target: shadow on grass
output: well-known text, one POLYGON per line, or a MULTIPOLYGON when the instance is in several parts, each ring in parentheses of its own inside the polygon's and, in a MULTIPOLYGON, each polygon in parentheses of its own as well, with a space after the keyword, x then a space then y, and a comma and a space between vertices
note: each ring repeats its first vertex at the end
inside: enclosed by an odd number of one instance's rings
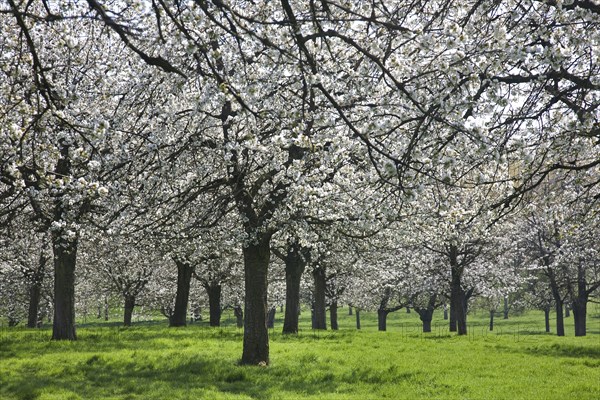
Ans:
MULTIPOLYGON (((328 393, 333 393, 337 390, 336 376, 322 366, 300 370, 288 366, 256 367, 240 366, 232 359, 219 360, 197 356, 192 357, 174 353, 162 362, 145 354, 141 354, 130 358, 118 358, 97 353, 59 369, 43 370, 32 363, 24 363, 7 377, 3 378, 0 393, 2 398, 35 399, 43 394, 53 394, 62 393, 65 398, 95 399, 108 397, 156 399, 163 398, 189 398, 190 393, 212 393, 217 392, 244 395, 256 399, 269 399, 276 394, 285 392, 298 395, 308 395, 321 394, 326 398, 328 393)), ((371 377, 370 371, 361 371, 358 376, 371 377)))

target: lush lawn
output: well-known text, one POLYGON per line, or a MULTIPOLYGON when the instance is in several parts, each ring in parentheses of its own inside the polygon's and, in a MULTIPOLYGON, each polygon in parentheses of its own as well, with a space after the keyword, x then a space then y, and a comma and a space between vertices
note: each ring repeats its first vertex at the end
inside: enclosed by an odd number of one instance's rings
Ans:
POLYGON ((118 327, 116 323, 79 325, 77 342, 51 342, 49 329, 33 330, 3 328, 0 332, 0 399, 393 399, 600 399, 600 317, 597 306, 590 312, 587 337, 573 338, 572 318, 567 319, 567 337, 560 338, 543 333, 543 315, 536 312, 503 320, 499 316, 494 332, 487 332, 487 315, 483 312, 470 315, 470 334, 465 337, 451 336, 439 314, 431 334, 419 334, 419 322, 415 313, 398 312, 390 315, 387 332, 376 332, 376 320, 373 314, 363 313, 361 332, 353 330, 354 318, 347 315, 346 309, 340 310, 340 332, 314 332, 308 329, 308 312, 302 313, 304 330, 296 337, 284 337, 276 329, 271 336, 271 367, 243 367, 236 365, 241 353, 242 332, 233 326, 231 315, 225 314, 225 328, 212 329, 201 323, 184 328, 168 329, 164 321, 146 322, 128 329, 118 327))

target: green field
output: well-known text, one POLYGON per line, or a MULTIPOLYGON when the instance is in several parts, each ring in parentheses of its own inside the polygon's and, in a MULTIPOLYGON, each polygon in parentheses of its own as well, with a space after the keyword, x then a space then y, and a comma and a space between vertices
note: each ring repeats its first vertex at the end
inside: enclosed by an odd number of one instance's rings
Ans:
POLYGON ((543 333, 543 315, 536 311, 504 320, 497 316, 494 332, 487 331, 487 313, 481 312, 470 315, 470 335, 461 337, 449 333, 438 311, 431 334, 419 333, 420 322, 416 314, 400 311, 389 315, 387 332, 377 332, 375 314, 362 312, 362 331, 354 330, 354 316, 347 316, 347 309, 340 309, 340 330, 314 332, 308 328, 309 312, 302 313, 302 330, 298 336, 281 336, 279 318, 271 335, 271 365, 267 367, 243 367, 237 365, 242 345, 242 332, 234 327, 232 315, 225 313, 223 328, 209 328, 202 322, 183 328, 167 328, 165 321, 145 321, 127 329, 119 327, 117 321, 105 323, 81 323, 78 328, 78 342, 51 342, 50 329, 32 330, 4 327, 0 332, 0 399, 17 399, 398 399, 600 399, 600 311, 596 305, 590 311, 587 337, 573 337, 572 317, 566 319, 567 338, 543 333))

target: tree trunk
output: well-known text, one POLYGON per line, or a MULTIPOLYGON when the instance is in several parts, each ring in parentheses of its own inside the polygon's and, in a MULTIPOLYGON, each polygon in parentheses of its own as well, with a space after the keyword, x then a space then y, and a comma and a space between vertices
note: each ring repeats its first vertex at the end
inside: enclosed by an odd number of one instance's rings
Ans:
POLYGON ((504 296, 504 300, 503 319, 509 319, 509 311, 508 300, 508 296, 504 296))
POLYGON ((411 312, 410 306, 406 306, 406 313, 408 314, 412 313, 411 312))
POLYGON ((355 308, 356 327, 357 331, 358 330, 362 329, 361 328, 360 314, 360 310, 359 308, 355 308))
POLYGON ((446 304, 444 304, 443 313, 443 318, 444 320, 448 320, 448 308, 446 304))
POLYGON ((570 317, 570 308, 568 303, 565 303, 564 307, 565 311, 565 315, 563 316, 566 318, 570 317))
POLYGON ((276 307, 274 306, 270 308, 267 315, 267 327, 268 329, 272 329, 274 328, 274 324, 276 312, 276 307))
POLYGON ((327 329, 326 320, 326 274, 325 267, 321 266, 313 269, 314 286, 314 296, 315 300, 314 305, 314 320, 313 329, 320 329, 324 330, 327 329))
POLYGON ((575 332, 575 336, 586 336, 587 305, 589 294, 587 286, 587 282, 584 269, 581 262, 578 267, 578 280, 577 284, 578 288, 577 293, 573 302, 573 309, 575 332))
POLYGON ((75 273, 77 250, 77 241, 63 241, 60 237, 60 232, 53 235, 54 275, 54 308, 53 329, 52 340, 76 340, 75 317, 75 273))
POLYGON ((494 323, 494 316, 495 312, 494 310, 490 310, 490 315, 489 330, 492 331, 493 331, 494 323))
POLYGON ((300 286, 302 274, 304 273, 309 254, 307 249, 302 249, 298 244, 294 243, 288 247, 288 249, 285 260, 286 286, 286 302, 283 329, 283 334, 294 334, 298 333, 298 325, 300 310, 300 286))
POLYGON ((235 306, 233 310, 234 310, 234 314, 236 318, 236 324, 237 328, 243 328, 244 324, 243 314, 243 310, 241 306, 235 306))
POLYGON ((173 312, 169 319, 169 327, 175 327, 186 326, 187 322, 187 313, 190 289, 191 279, 193 271, 193 267, 187 262, 179 260, 175 260, 177 267, 178 274, 177 279, 177 287, 175 303, 173 312))
POLYGON ((252 243, 243 248, 244 262, 245 284, 244 337, 241 364, 258 365, 269 365, 269 343, 268 330, 266 326, 268 281, 267 277, 270 258, 270 237, 262 236, 258 243, 252 243))
POLYGON ((419 314, 420 319, 422 322, 422 328, 424 333, 431 332, 431 323, 435 309, 435 306, 437 295, 430 295, 427 307, 426 308, 414 307, 415 311, 419 314))
POLYGON ((545 332, 549 333, 550 331, 550 306, 546 306, 544 309, 545 321, 545 332))
POLYGON ((338 330, 338 316, 337 311, 338 309, 337 302, 338 301, 332 300, 330 307, 330 319, 331 329, 334 330, 338 330))
POLYGON ((38 325, 39 309, 39 305, 41 297, 41 291, 45 269, 48 259, 45 255, 42 248, 37 267, 32 277, 32 281, 29 288, 29 296, 28 319, 27 328, 36 328, 38 325))
POLYGON ((125 295, 124 314, 124 326, 131 326, 132 320, 132 316, 133 310, 135 306, 135 296, 131 295, 125 295))
POLYGON ((104 320, 107 321, 109 320, 109 306, 108 297, 105 296, 104 301, 104 320))
POLYGON ((102 312, 103 304, 98 304, 97 309, 97 319, 100 319, 102 316, 102 312))
POLYGON ((348 315, 351 316, 353 315, 352 306, 348 306, 348 315))
POLYGON ((563 307, 563 302, 561 301, 557 301, 556 304, 556 324, 557 336, 564 336, 565 334, 564 328, 563 307))
POLYGON ((209 325, 212 327, 220 327, 221 311, 221 297, 222 287, 219 283, 211 282, 210 281, 210 285, 204 286, 207 291, 209 302, 209 325))
POLYGON ((387 310, 383 309, 378 309, 378 330, 381 331, 386 331, 387 327, 387 315, 389 314, 387 310))
POLYGON ((573 303, 573 311, 575 332, 575 336, 586 336, 586 323, 587 305, 586 301, 581 303, 573 303))
POLYGON ((466 314, 466 295, 461 284, 463 269, 458 263, 458 250, 455 245, 451 245, 449 256, 451 268, 451 310, 450 331, 457 331, 458 335, 467 335, 466 314), (455 320, 453 322, 453 312, 455 320))

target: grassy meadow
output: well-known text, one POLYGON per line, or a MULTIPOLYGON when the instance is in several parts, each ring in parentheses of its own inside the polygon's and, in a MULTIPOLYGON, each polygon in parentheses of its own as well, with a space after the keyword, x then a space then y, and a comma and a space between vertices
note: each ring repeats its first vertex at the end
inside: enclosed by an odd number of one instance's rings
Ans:
POLYGON ((275 329, 271 333, 271 365, 267 367, 244 367, 237 364, 242 348, 242 331, 235 327, 233 314, 225 312, 222 328, 210 328, 204 323, 196 323, 184 328, 168 328, 164 320, 139 322, 130 328, 123 328, 118 321, 98 322, 88 320, 78 325, 78 342, 51 342, 51 327, 34 330, 2 327, 0 331, 0 399, 256 399, 600 399, 600 307, 591 304, 588 320, 588 337, 574 338, 572 317, 566 319, 567 338, 544 333, 543 313, 533 311, 505 320, 497 316, 494 332, 488 332, 488 312, 476 312, 469 315, 469 335, 461 337, 450 334, 440 312, 436 313, 431 333, 422 335, 417 314, 399 311, 388 316, 388 332, 378 332, 375 313, 361 312, 362 330, 354 330, 354 316, 349 316, 346 308, 339 310, 340 331, 312 331, 309 327, 310 312, 302 312, 301 329, 299 336, 283 336, 280 332, 283 314, 278 311, 275 329))

